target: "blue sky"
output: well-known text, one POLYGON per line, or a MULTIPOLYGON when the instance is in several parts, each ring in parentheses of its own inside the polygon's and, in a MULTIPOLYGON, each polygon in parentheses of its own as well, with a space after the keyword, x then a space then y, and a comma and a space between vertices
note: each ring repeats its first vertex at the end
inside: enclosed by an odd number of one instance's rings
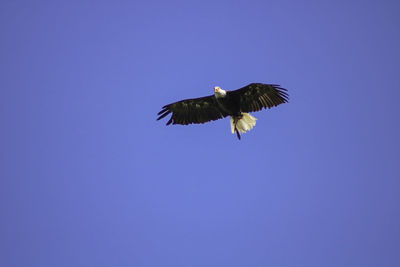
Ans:
POLYGON ((395 1, 34 1, 2 1, 0 5, 0 74, 1 132, 0 229, 0 266, 194 266, 400 266, 400 160, 399 123, 400 55, 399 20, 400 4, 395 1), (212 94, 215 85, 227 90, 237 89, 251 82, 276 83, 289 90, 290 102, 273 109, 252 114, 258 119, 256 127, 239 141, 231 134, 228 119, 211 122, 205 125, 165 126, 165 121, 156 121, 156 115, 163 105, 182 99, 212 94))

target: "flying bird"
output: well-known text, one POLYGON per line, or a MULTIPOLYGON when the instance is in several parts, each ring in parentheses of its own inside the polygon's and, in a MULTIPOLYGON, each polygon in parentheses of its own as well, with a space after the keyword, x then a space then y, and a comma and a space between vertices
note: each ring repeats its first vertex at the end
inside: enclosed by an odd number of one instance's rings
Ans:
POLYGON ((274 84, 252 83, 242 88, 231 91, 226 91, 217 86, 214 87, 214 94, 203 97, 183 100, 166 105, 162 109, 158 114, 157 121, 172 113, 171 117, 165 125, 176 124, 186 125, 194 123, 204 123, 220 119, 225 117, 230 116, 231 133, 236 134, 239 141, 241 138, 240 134, 250 130, 255 126, 257 119, 248 113, 254 112, 273 107, 288 102, 289 96, 286 89, 274 84))

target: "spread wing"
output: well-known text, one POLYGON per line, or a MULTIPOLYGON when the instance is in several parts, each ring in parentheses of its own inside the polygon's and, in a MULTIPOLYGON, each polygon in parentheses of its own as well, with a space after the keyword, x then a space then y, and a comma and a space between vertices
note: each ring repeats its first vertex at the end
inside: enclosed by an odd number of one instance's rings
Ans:
POLYGON ((252 112, 259 111, 264 108, 271 108, 280 104, 288 102, 289 96, 286 89, 282 88, 278 85, 257 83, 253 83, 237 90, 231 91, 229 93, 231 96, 239 99, 240 107, 242 112, 252 112))
POLYGON ((166 125, 173 124, 181 124, 185 125, 195 123, 204 123, 210 121, 219 119, 227 116, 228 115, 219 108, 214 95, 204 97, 184 100, 180 101, 164 106, 162 110, 158 113, 159 117, 156 119, 159 120, 172 113, 170 120, 168 121, 166 125))

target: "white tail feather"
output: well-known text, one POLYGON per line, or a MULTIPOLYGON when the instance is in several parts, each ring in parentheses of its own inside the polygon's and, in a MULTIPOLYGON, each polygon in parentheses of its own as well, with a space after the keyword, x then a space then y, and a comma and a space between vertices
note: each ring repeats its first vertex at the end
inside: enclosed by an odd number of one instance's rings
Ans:
POLYGON ((242 118, 241 118, 237 121, 235 121, 235 118, 231 117, 230 118, 231 132, 234 133, 235 133, 235 122, 236 124, 236 129, 237 129, 239 133, 245 133, 245 132, 250 130, 255 126, 256 122, 257 119, 249 114, 247 113, 242 113, 242 118))

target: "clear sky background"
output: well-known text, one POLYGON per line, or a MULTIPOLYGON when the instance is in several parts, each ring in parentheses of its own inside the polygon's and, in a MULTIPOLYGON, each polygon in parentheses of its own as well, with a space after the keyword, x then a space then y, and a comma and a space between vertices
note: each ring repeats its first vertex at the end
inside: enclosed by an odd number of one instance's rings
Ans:
POLYGON ((3 0, 0 4, 0 116, 1 126, 0 175, 0 266, 68 267, 79 266, 192 267, 215 266, 333 266, 400 266, 400 112, 398 101, 400 94, 400 1, 19 1, 3 0), (290 102, 273 109, 252 114, 258 119, 256 127, 239 141, 231 134, 228 118, 203 125, 165 126, 166 120, 156 122, 156 114, 164 105, 178 100, 212 94, 215 84, 230 91, 252 82, 276 83, 289 90, 290 102))

